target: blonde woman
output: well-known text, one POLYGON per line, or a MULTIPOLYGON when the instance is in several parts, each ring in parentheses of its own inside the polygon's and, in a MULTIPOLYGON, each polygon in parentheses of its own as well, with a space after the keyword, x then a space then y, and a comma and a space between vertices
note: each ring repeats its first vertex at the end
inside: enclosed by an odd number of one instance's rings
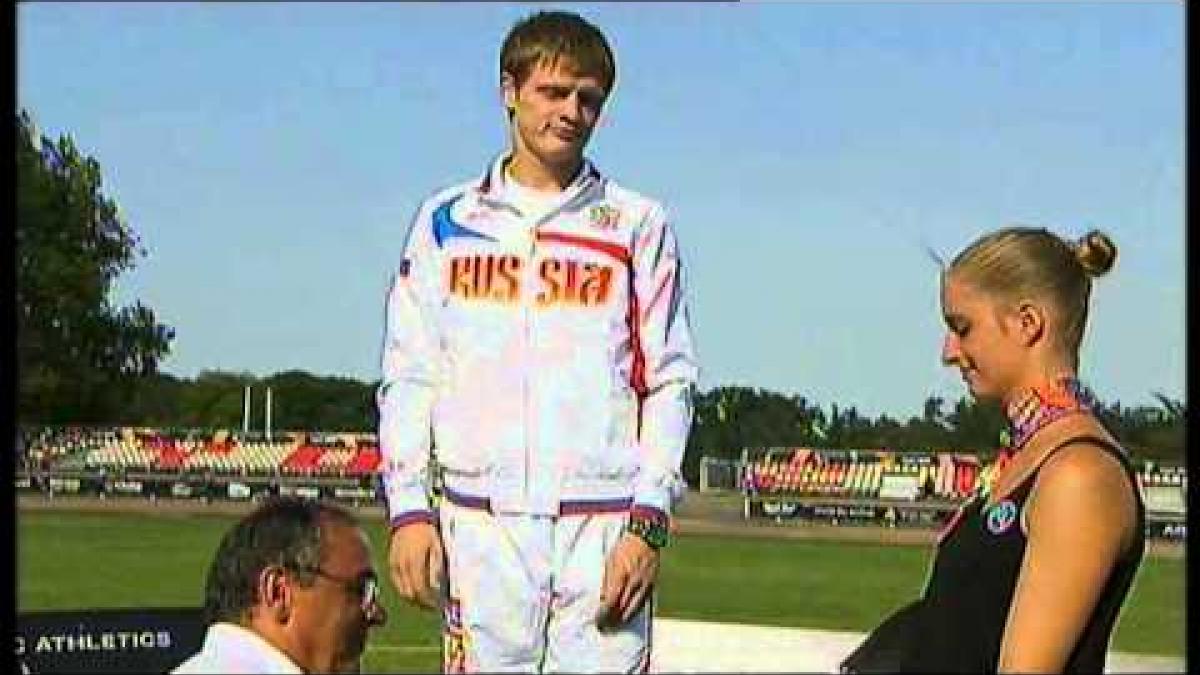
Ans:
POLYGON ((962 251, 942 273, 942 305, 947 331, 942 352, 943 363, 957 368, 975 399, 999 403, 1009 419, 1008 443, 998 467, 943 529, 923 597, 887 619, 842 666, 845 671, 998 672, 1101 672, 1116 619, 1144 552, 1144 511, 1128 455, 1096 417, 1090 397, 1078 378, 1078 354, 1086 322, 1092 278, 1105 274, 1115 262, 1116 248, 1108 236, 1094 230, 1075 243, 1039 228, 1013 227, 987 234, 962 251))

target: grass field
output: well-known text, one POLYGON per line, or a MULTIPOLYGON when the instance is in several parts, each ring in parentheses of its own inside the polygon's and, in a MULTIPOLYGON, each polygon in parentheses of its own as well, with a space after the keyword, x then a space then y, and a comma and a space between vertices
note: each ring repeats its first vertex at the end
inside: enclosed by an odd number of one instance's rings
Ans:
MULTIPOLYGON (((924 582, 930 550, 923 546, 680 535, 664 558, 658 597, 659 616, 751 624, 867 631, 892 609, 915 596, 924 582)), ((18 513, 18 610, 154 606, 200 606, 204 575, 217 542, 233 521, 231 516, 166 512, 143 516, 123 513, 25 512, 18 513)), ((1114 650, 1183 657, 1185 649, 1185 563, 1183 559, 1146 558, 1114 636, 1114 650)), ((437 617, 402 606, 389 584, 385 584, 384 599, 390 618, 387 626, 374 633, 363 664, 366 672, 436 672, 440 656, 437 617)), ((384 529, 381 523, 367 522, 378 570, 383 571, 384 529)))

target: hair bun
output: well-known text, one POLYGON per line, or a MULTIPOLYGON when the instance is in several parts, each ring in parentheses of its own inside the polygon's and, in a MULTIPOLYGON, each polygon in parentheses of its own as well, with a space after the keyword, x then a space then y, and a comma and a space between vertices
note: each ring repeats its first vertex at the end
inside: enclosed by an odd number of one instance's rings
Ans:
POLYGON ((1079 239, 1074 246, 1075 257, 1089 277, 1098 277, 1108 272, 1115 262, 1117 254, 1116 246, 1106 234, 1097 230, 1092 230, 1079 239))

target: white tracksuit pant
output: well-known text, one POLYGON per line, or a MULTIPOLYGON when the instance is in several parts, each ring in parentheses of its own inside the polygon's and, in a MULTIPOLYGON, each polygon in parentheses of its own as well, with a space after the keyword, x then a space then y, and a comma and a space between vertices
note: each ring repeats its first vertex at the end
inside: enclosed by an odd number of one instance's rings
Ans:
POLYGON ((599 672, 622 673, 646 672, 649 662, 652 601, 647 601, 631 621, 617 629, 601 632, 595 623, 606 559, 619 539, 628 516, 626 511, 564 515, 494 514, 485 509, 443 501, 440 510, 441 530, 447 558, 448 596, 444 598, 444 672, 599 672))

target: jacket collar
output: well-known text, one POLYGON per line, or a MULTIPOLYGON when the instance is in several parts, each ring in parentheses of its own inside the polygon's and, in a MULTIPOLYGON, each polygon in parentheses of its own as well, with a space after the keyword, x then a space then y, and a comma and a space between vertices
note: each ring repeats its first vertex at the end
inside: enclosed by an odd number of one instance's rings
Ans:
MULTIPOLYGON (((508 182, 504 169, 512 153, 504 153, 492 161, 479 180, 476 190, 480 203, 487 206, 504 208, 519 213, 518 209, 507 195, 506 186, 508 182)), ((585 158, 577 175, 559 196, 559 200, 550 213, 556 213, 589 196, 604 183, 604 178, 591 162, 585 158)))

